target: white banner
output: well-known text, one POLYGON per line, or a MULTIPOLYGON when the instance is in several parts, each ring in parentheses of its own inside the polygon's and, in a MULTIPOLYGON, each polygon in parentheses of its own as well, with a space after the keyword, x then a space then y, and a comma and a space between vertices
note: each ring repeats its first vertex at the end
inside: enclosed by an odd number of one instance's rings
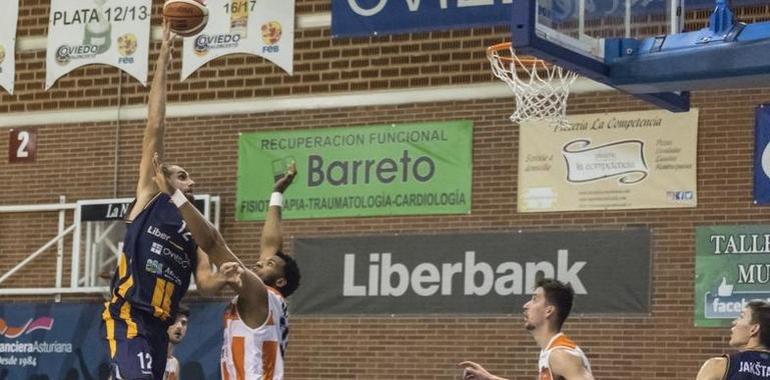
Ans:
POLYGON ((587 182, 610 177, 617 177, 619 183, 630 184, 638 182, 646 178, 649 170, 644 160, 643 141, 637 140, 628 140, 614 142, 595 147, 590 140, 580 139, 570 142, 562 148, 562 153, 567 165, 567 180, 572 183, 587 182))
POLYGON ((698 109, 683 113, 672 113, 661 110, 579 115, 569 116, 566 125, 551 125, 546 122, 526 122, 521 124, 519 146, 518 212, 582 211, 590 210, 690 207, 697 206, 696 153, 697 141, 698 109))
POLYGON ((17 25, 18 13, 18 0, 2 0, 0 3, 0 14, 4 20, 0 24, 0 87, 4 88, 11 94, 13 94, 15 77, 15 46, 17 25))
POLYGON ((294 24, 294 0, 210 0, 206 3, 209 10, 209 20, 205 29, 198 36, 184 38, 182 72, 182 81, 188 77, 200 67, 217 58, 228 54, 241 53, 260 56, 276 64, 289 74, 293 74, 294 24))
POLYGON ((119 68, 138 80, 142 85, 146 85, 148 66, 148 58, 150 39, 150 30, 151 0, 51 0, 51 10, 49 18, 47 57, 46 90, 50 88, 60 77, 80 67, 91 64, 105 64, 119 68))

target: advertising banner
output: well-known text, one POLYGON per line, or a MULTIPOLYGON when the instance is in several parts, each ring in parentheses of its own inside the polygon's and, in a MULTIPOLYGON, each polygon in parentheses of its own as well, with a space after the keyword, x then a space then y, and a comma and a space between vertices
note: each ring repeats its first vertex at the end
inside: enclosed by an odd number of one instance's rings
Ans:
POLYGON ((450 1, 390 0, 341 0, 332 2, 332 37, 342 37, 372 35, 381 35, 422 31, 467 28, 477 26, 510 25, 512 16, 511 0, 464 0, 450 1))
MULTIPOLYGON (((107 345, 101 329, 103 305, 95 303, 52 303, 44 304, 22 303, 0 303, 0 379, 61 379, 70 380, 107 379, 111 371, 107 345)), ((180 378, 187 380, 219 379, 219 361, 222 344, 222 321, 225 305, 221 303, 194 303, 189 305, 191 311, 187 335, 175 349, 173 354, 179 359, 182 369, 180 378)))
POLYGON ((208 0, 209 18, 208 24, 198 35, 184 39, 182 69, 182 81, 188 77, 200 67, 215 59, 228 54, 241 53, 260 56, 276 64, 289 74, 293 74, 295 0, 208 0))
POLYGON ((19 0, 5 0, 0 2, 0 12, 3 16, 3 21, 0 25, 0 87, 4 88, 11 94, 13 94, 15 78, 15 49, 19 0))
MULTIPOLYGON (((332 5, 332 37, 371 36, 437 30, 443 30, 502 25, 511 25, 512 14, 515 10, 511 0, 454 0, 450 1, 420 0, 333 0, 332 5)), ((622 20, 628 10, 635 19, 666 17, 670 9, 670 2, 666 0, 589 0, 584 3, 586 23, 614 17, 622 20)), ((568 1, 549 1, 550 18, 557 20, 578 19, 580 1, 570 0, 568 1)), ((714 10, 714 0, 687 0, 686 10, 714 10)), ((765 0, 734 0, 730 3, 733 7, 746 6, 757 6, 765 4, 765 0)))
POLYGON ((295 314, 519 314, 523 304, 530 300, 536 279, 541 275, 571 284, 576 295, 573 313, 643 313, 649 311, 650 275, 649 231, 645 229, 626 229, 612 231, 563 231, 541 232, 461 233, 446 235, 382 235, 351 237, 295 239, 294 246, 297 262, 302 268, 303 283, 313 286, 299 288, 291 299, 290 308, 295 314))
POLYGON ((770 301, 770 289, 768 285, 770 279, 770 225, 734 225, 732 226, 709 226, 696 228, 695 293, 695 326, 730 326, 732 320, 738 316, 746 303, 754 299, 770 301))
POLYGON ((49 21, 46 73, 46 90, 52 87, 59 78, 76 69, 89 64, 103 64, 112 66, 124 71, 144 85, 147 79, 150 36, 150 26, 151 0, 51 0, 51 7, 49 21))
POLYGON ((240 135, 239 146, 236 215, 236 220, 264 220, 275 178, 283 174, 289 162, 296 162, 298 173, 295 181, 286 193, 283 214, 285 219, 365 216, 450 214, 469 213, 471 208, 472 156, 473 127, 470 121, 423 123, 249 133, 240 135))
POLYGON ((518 212, 576 211, 621 209, 692 207, 697 206, 696 153, 697 141, 698 109, 685 113, 673 113, 663 110, 569 116, 567 125, 552 125, 545 121, 523 122, 520 130, 519 153, 518 212))

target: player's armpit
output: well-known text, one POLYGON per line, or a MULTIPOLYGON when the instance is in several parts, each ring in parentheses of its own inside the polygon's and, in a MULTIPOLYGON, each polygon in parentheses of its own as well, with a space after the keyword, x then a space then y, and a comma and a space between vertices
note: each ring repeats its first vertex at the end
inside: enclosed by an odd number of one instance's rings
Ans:
POLYGON ((714 357, 704 362, 697 375, 696 380, 721 380, 724 376, 727 369, 727 359, 723 357, 714 357))
POLYGON ((549 365, 552 373, 556 376, 560 376, 567 380, 593 380, 594 378, 588 369, 584 365, 580 357, 573 354, 564 349, 554 349, 551 353, 549 359, 549 365))
POLYGON ((257 274, 250 270, 246 269, 242 275, 242 286, 238 294, 238 301, 237 308, 241 318, 246 325, 251 328, 256 328, 263 324, 267 318, 268 314, 268 309, 267 288, 257 274))

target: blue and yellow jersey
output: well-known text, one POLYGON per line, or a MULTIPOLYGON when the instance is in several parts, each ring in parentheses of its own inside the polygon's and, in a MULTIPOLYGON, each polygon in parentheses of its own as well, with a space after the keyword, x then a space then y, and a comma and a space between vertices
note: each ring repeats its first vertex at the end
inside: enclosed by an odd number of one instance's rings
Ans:
POLYGON ((128 223, 122 252, 120 253, 118 267, 111 284, 111 299, 107 304, 105 314, 109 313, 112 318, 129 322, 135 313, 142 313, 144 317, 151 317, 161 323, 171 324, 171 316, 175 315, 180 301, 188 289, 191 276, 197 265, 197 247, 177 208, 171 203, 168 195, 161 193, 152 199, 133 221, 128 223))
POLYGON ((755 380, 770 379, 770 352, 764 351, 743 351, 724 356, 728 361, 727 370, 724 377, 725 380, 755 380))

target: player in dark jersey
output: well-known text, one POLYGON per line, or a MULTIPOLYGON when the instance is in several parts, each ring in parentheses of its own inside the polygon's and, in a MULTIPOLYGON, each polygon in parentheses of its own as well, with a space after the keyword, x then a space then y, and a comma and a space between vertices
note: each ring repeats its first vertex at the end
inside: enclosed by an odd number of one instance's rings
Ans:
MULTIPOLYGON (((169 202, 169 196, 160 192, 154 180, 153 155, 156 151, 162 154, 166 100, 166 73, 171 54, 172 35, 164 23, 163 39, 149 97, 149 112, 147 125, 144 133, 140 170, 134 203, 130 206, 126 216, 127 228, 123 247, 111 285, 111 296, 102 315, 103 330, 112 364, 112 379, 161 379, 166 366, 168 343, 167 327, 173 322, 180 301, 186 292, 193 272, 199 290, 204 293, 214 293, 226 285, 239 287, 242 270, 236 263, 222 264, 220 272, 212 273, 207 255, 194 242, 177 208, 169 202)), ((169 182, 191 200, 194 182, 182 167, 169 165, 169 182)))
POLYGON ((770 303, 763 301, 756 300, 748 303, 737 318, 733 321, 731 331, 730 346, 739 349, 735 353, 709 359, 703 364, 697 376, 696 380, 753 380, 770 379, 770 303))

